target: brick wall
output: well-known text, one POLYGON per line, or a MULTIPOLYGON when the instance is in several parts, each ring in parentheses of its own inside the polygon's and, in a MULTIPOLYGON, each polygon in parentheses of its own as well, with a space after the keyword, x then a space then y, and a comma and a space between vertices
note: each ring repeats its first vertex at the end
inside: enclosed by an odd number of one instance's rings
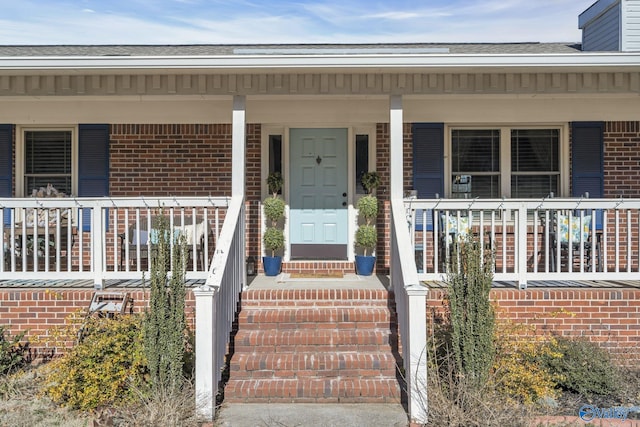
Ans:
POLYGON ((604 196, 615 198, 619 197, 634 198, 640 197, 640 121, 632 122, 606 122, 604 138, 604 196))
MULTIPOLYGON (((65 319, 76 313, 86 313, 94 292, 92 289, 50 289, 39 288, 35 289, 0 289, 0 324, 9 326, 11 333, 16 334, 23 331, 27 331, 27 338, 31 343, 32 348, 36 349, 39 353, 43 351, 49 352, 54 349, 54 345, 51 341, 51 337, 55 334, 55 330, 65 326, 65 319)), ((143 312, 148 303, 149 291, 138 289, 126 289, 133 301, 134 312, 143 312)), ((195 315, 195 301, 193 293, 188 290, 186 300, 186 312, 189 327, 193 330, 195 315)))
POLYGON ((231 191, 231 154, 232 140, 230 124, 158 125, 112 124, 110 131, 111 135, 110 150, 110 195, 115 197, 144 195, 149 196, 220 196, 229 195, 231 191))
MULTIPOLYGON (((492 289, 491 296, 499 308, 500 316, 535 326, 538 331, 573 337, 585 337, 618 355, 623 362, 640 361, 640 289, 635 288, 619 289, 604 289, 531 289, 524 291, 509 289, 492 289)), ((431 289, 427 298, 427 316, 442 313, 445 291, 441 289, 431 289)))

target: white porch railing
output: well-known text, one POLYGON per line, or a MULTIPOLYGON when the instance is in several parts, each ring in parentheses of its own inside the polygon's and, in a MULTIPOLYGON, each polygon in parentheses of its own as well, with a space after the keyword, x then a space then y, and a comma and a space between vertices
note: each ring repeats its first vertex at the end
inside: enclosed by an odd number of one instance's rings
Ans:
POLYGON ((246 284, 245 255, 245 240, 244 201, 239 198, 233 199, 228 211, 205 285, 194 290, 196 302, 196 395, 198 412, 203 419, 212 420, 215 414, 215 399, 225 362, 232 326, 238 306, 240 294, 246 284))
POLYGON ((514 281, 524 288, 529 280, 637 280, 640 262, 639 221, 640 199, 549 198, 541 200, 522 199, 494 200, 466 199, 405 200, 405 207, 419 280, 443 280, 455 243, 467 232, 479 239, 483 248, 491 250, 495 261, 495 281, 514 281))
POLYGON ((406 226, 406 219, 404 207, 401 200, 396 201, 392 200, 392 209, 391 216, 392 226, 390 254, 391 276, 391 283, 395 296, 396 308, 402 348, 402 352, 408 401, 408 412, 412 421, 425 424, 427 420, 427 409, 426 334, 427 330, 426 319, 426 297, 428 289, 419 282, 416 266, 411 247, 410 235, 406 226))
POLYGON ((225 197, 186 198, 182 197, 156 198, 142 198, 16 198, 0 199, 0 225, 2 229, 2 249, 0 253, 0 272, 5 279, 93 279, 98 287, 105 279, 140 279, 145 271, 149 278, 150 267, 149 256, 153 250, 157 233, 154 229, 156 217, 162 213, 168 218, 169 224, 174 233, 180 232, 185 238, 189 255, 187 270, 187 279, 206 279, 212 255, 216 247, 229 199, 225 197))

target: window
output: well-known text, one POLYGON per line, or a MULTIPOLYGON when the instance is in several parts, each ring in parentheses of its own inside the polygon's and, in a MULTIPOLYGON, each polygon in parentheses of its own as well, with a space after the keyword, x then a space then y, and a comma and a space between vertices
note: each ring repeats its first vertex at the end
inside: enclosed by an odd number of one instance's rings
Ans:
POLYGON ((503 197, 526 198, 543 198, 551 193, 560 194, 560 129, 492 128, 490 129, 452 129, 451 134, 451 180, 450 192, 452 198, 498 198, 503 197))
POLYGON ((547 196, 551 193, 558 194, 559 182, 559 133, 557 129, 520 129, 511 131, 511 196, 517 198, 539 198, 547 196))
POLYGON ((476 197, 491 198, 500 197, 500 130, 454 130, 452 134, 452 197, 476 197))
POLYGON ((33 190, 52 184, 57 190, 72 195, 72 132, 68 130, 29 130, 24 132, 24 185, 23 190, 25 196, 30 196, 33 190))
POLYGON ((367 194, 361 182, 362 175, 369 172, 369 135, 363 134, 356 134, 355 161, 356 165, 355 170, 356 194, 367 194))
MULTIPOLYGON (((269 174, 277 172, 283 174, 282 165, 282 135, 269 135, 269 152, 268 156, 269 162, 269 174)), ((282 194, 282 189, 280 189, 278 194, 282 194)))

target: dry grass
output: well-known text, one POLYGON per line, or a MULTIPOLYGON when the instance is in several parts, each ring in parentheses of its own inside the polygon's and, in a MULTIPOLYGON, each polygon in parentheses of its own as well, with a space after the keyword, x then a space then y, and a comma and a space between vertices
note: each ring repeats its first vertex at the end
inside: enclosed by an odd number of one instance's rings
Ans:
POLYGON ((153 427, 157 426, 176 427, 197 427, 199 423, 196 415, 196 406, 195 393, 193 387, 190 383, 186 383, 181 391, 172 391, 162 388, 154 389, 150 394, 138 392, 138 404, 117 410, 113 417, 115 425, 126 427, 153 427))
POLYGON ((18 427, 79 427, 91 425, 91 416, 58 407, 50 399, 40 396, 39 389, 40 380, 38 369, 33 369, 26 372, 22 372, 9 376, 0 378, 0 425, 18 427))
POLYGON ((39 369, 35 368, 24 372, 0 378, 0 426, 25 427, 100 427, 104 426, 115 427, 196 427, 200 425, 196 416, 196 404, 193 386, 188 383, 179 391, 171 393, 165 390, 155 390, 150 393, 138 392, 138 398, 135 404, 119 408, 106 408, 93 413, 85 413, 57 406, 40 392, 42 381, 39 369))

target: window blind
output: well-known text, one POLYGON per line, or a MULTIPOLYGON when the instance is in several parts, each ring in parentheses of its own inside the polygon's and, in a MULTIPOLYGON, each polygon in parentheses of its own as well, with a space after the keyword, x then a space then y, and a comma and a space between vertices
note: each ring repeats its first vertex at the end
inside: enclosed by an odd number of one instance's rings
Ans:
POLYGON ((56 189, 67 194, 71 194, 72 154, 71 131, 25 131, 25 150, 25 196, 31 195, 32 191, 41 187, 45 187, 49 184, 53 185, 56 189))

